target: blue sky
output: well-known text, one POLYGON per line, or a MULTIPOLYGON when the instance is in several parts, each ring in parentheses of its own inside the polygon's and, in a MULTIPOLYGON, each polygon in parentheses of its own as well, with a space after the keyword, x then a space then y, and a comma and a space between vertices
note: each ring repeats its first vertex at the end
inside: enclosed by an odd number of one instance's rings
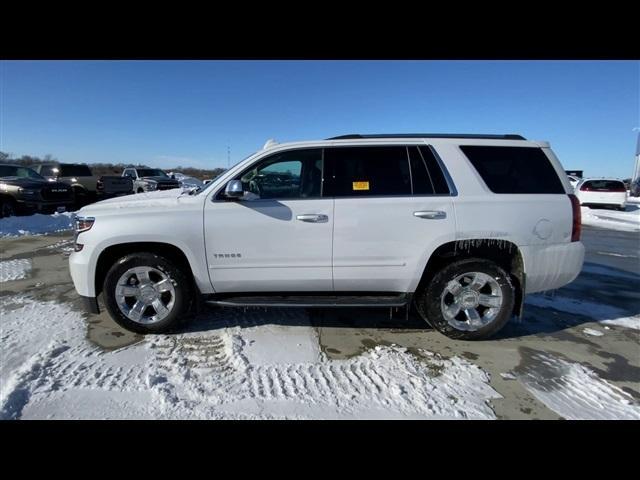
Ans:
POLYGON ((422 132, 489 133, 519 133, 528 138, 549 140, 566 169, 584 169, 587 175, 629 177, 632 173, 637 134, 631 130, 640 126, 640 62, 530 61, 77 61, 1 61, 0 66, 0 150, 14 154, 52 155, 66 162, 143 163, 158 167, 185 166, 212 167, 227 166, 227 145, 231 150, 231 164, 260 148, 268 138, 284 141, 324 138, 347 133, 422 132))

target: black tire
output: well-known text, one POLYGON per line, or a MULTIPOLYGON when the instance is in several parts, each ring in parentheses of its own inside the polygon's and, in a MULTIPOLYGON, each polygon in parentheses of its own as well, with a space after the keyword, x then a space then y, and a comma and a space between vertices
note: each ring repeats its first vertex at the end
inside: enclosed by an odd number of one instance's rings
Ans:
POLYGON ((14 201, 10 198, 0 198, 0 218, 15 216, 17 215, 17 209, 14 201))
POLYGON ((416 293, 414 302, 420 315, 427 323, 440 332, 453 339, 470 340, 486 339, 499 331, 512 317, 515 299, 515 290, 509 275, 500 267, 493 262, 483 259, 471 258, 454 262, 444 267, 436 273, 429 283, 416 293), (502 295, 502 303, 495 318, 488 324, 475 330, 465 330, 457 328, 446 320, 442 312, 441 305, 442 297, 449 282, 462 275, 471 272, 479 272, 490 276, 496 280, 502 295))
POLYGON ((191 307, 193 295, 192 286, 192 279, 175 263, 157 254, 146 252, 140 252, 127 255, 116 261, 107 273, 103 285, 104 302, 107 310, 114 321, 127 330, 142 334, 165 333, 176 330, 179 325, 187 316, 191 307), (115 289, 118 280, 125 272, 134 267, 151 267, 161 271, 171 279, 175 292, 175 297, 173 307, 167 316, 157 323, 147 324, 138 323, 128 318, 120 309, 116 300, 115 289))
POLYGON ((137 194, 144 193, 144 189, 140 187, 139 187, 136 192, 137 194))

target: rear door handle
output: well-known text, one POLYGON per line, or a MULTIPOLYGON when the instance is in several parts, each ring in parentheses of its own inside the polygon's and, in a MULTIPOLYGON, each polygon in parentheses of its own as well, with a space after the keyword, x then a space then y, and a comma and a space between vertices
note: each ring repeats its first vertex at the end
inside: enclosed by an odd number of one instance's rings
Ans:
POLYGON ((446 218, 446 212, 442 211, 414 211, 413 215, 420 218, 429 219, 442 219, 446 218))
POLYGON ((296 216, 296 219, 300 221, 314 223, 328 222, 328 216, 323 214, 302 214, 296 216))

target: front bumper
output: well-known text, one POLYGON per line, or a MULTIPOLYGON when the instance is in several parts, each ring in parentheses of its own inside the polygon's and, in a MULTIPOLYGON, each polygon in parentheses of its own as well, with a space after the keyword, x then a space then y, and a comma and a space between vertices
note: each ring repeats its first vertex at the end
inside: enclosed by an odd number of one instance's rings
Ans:
POLYGON ((76 252, 72 252, 69 257, 69 271, 75 288, 78 294, 83 297, 96 297, 96 292, 94 278, 95 273, 94 271, 95 265, 91 261, 90 249, 83 249, 82 251, 76 252))

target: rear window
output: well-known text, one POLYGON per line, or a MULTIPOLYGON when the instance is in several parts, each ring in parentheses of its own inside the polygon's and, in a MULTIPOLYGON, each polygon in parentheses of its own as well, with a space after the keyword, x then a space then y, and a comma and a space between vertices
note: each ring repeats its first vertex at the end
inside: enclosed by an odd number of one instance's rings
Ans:
POLYGON ((536 147, 516 147, 482 146, 475 145, 460 147, 491 191, 500 194, 564 194, 565 190, 558 176, 549 159, 541 149, 536 147))
POLYGON ((626 191, 624 183, 620 181, 610 180, 588 180, 590 181, 585 181, 580 190, 589 191, 614 192, 622 192, 626 191))
POLYGON ((86 165, 62 165, 59 167, 60 171, 59 176, 64 177, 83 177, 92 176, 90 168, 86 165))

